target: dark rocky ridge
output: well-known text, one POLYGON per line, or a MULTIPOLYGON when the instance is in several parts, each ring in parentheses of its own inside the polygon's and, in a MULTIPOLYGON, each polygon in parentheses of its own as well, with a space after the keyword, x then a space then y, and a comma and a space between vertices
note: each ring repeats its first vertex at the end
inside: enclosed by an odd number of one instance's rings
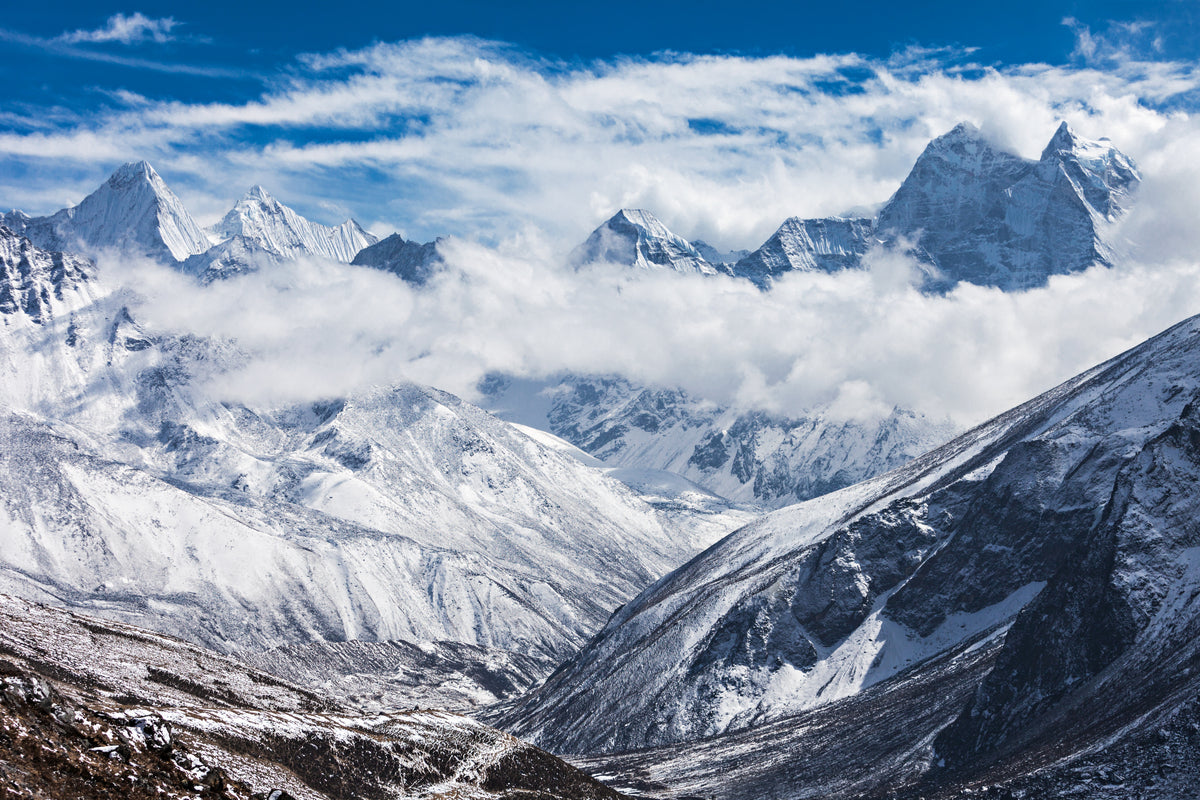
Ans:
MULTIPOLYGON (((615 765, 660 760, 659 776, 696 774, 677 759, 733 751, 734 743, 760 742, 742 753, 772 766, 725 764, 733 773, 720 796, 768 797, 796 780, 796 769, 782 767, 768 731, 797 744, 836 730, 848 708, 882 723, 860 742, 864 758, 889 752, 890 725, 880 703, 906 686, 924 683, 986 640, 995 663, 956 684, 962 693, 938 722, 912 729, 904 764, 875 771, 880 793, 912 785, 914 794, 1029 779, 1033 772, 1104 747, 1116 752, 1182 712, 1196 685, 1195 660, 1200 650, 1200 500, 1195 477, 1200 468, 1200 317, 1189 320, 890 474, 774 514, 733 534, 628 603, 587 647, 502 718, 509 727, 563 752, 615 752, 662 744, 643 756, 614 756, 615 765), (785 722, 804 729, 785 737, 785 722)), ((859 796, 863 788, 843 791, 844 778, 818 770, 788 795, 859 796)), ((920 691, 891 717, 915 716, 930 696, 920 691)), ((1187 748, 1163 756, 1171 764, 1195 763, 1187 748)))

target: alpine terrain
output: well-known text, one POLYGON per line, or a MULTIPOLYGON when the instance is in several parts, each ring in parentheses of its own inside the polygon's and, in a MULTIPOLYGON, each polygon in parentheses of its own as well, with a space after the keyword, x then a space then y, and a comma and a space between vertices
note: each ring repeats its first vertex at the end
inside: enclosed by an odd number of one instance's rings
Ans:
POLYGON ((199 648, 143 629, 70 613, 0 594, 0 778, 5 796, 116 798, 226 798, 233 800, 348 800, 352 798, 512 797, 517 796, 614 800, 621 796, 556 758, 453 712, 409 707, 365 714, 322 695, 199 648))
MULTIPOLYGON (((998 149, 975 127, 965 122, 929 144, 906 179, 876 218, 788 219, 761 247, 735 261, 705 262, 698 245, 675 235, 647 210, 623 210, 601 226, 571 255, 574 263, 609 262, 631 267, 746 279, 766 291, 785 273, 857 269, 871 247, 909 247, 924 268, 926 290, 944 290, 961 280, 1016 291, 1044 284, 1048 277, 1110 263, 1113 245, 1107 239, 1110 226, 1130 205, 1140 178, 1134 163, 1105 140, 1089 141, 1062 124, 1036 162, 998 149)), ((613 466, 673 471, 728 499, 772 509, 818 496, 893 469, 960 432, 948 421, 898 407, 880 419, 846 420, 819 406, 783 415, 715 404, 674 387, 645 386, 616 375, 565 375, 539 382, 492 375, 481 384, 482 404, 502 417, 549 430, 613 466)))
POLYGON ((437 389, 402 383, 300 407, 256 408, 221 402, 206 391, 206 379, 236 367, 244 357, 235 344, 143 328, 136 319, 136 298, 106 282, 100 268, 83 259, 37 248, 27 239, 0 227, 2 286, 0 477, 4 500, 0 541, 0 587, 7 591, 142 624, 229 652, 352 639, 461 642, 545 659, 565 656, 592 634, 615 608, 651 581, 745 519, 723 506, 658 508, 545 434, 531 435, 437 389))
POLYGON ((927 269, 927 289, 942 290, 962 281, 1015 291, 1045 284, 1048 277, 1112 263, 1112 243, 1107 240, 1109 226, 1128 209, 1141 177, 1134 163, 1107 140, 1091 141, 1074 133, 1064 121, 1036 161, 997 148, 977 127, 965 122, 932 141, 917 160, 907 178, 874 219, 833 217, 820 219, 789 218, 762 246, 733 263, 709 264, 694 244, 671 232, 647 210, 623 210, 594 231, 572 257, 578 263, 602 262, 713 275, 721 273, 747 279, 765 291, 785 273, 796 271, 834 272, 862 266, 862 258, 872 246, 910 248, 927 269))
POLYGON ((709 790, 728 797, 859 797, 904 790, 927 797, 987 786, 1000 798, 1084 785, 1080 797, 1183 796, 1194 790, 1200 756, 1195 697, 1200 653, 1200 532, 1196 476, 1200 459, 1200 317, 1196 317, 992 420, 896 471, 772 514, 732 534, 627 603, 593 640, 501 718, 508 729, 559 753, 617 753, 649 747, 658 749, 593 762, 607 774, 667 783, 681 793, 709 790))

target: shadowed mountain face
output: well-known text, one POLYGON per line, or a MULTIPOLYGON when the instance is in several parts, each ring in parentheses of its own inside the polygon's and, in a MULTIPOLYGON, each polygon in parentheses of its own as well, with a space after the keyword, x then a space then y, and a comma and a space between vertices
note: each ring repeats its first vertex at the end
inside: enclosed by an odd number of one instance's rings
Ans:
POLYGON ((358 265, 371 267, 392 273, 414 286, 424 286, 436 271, 444 265, 444 259, 439 248, 440 240, 423 244, 403 239, 399 234, 394 234, 359 251, 351 263, 358 265))
POLYGON ((844 269, 860 267, 863 257, 873 242, 873 225, 871 219, 853 218, 802 219, 795 217, 788 219, 760 248, 735 263, 731 268, 731 274, 749 279, 762 289, 768 289, 774 280, 788 271, 807 271, 836 272, 844 269))
MULTIPOLYGON (((624 606, 584 650, 503 717, 507 727, 560 752, 601 753, 662 745, 663 774, 684 769, 673 753, 717 751, 751 741, 775 753, 762 732, 793 719, 795 745, 826 731, 853 706, 856 714, 919 719, 944 674, 959 698, 928 718, 900 743, 884 732, 861 731, 857 747, 890 758, 879 785, 949 786, 988 773, 1015 779, 1050 758, 1079 753, 1149 719, 1179 713, 1200 647, 1200 533, 1196 476, 1200 463, 1200 318, 1195 318, 993 420, 895 472, 773 514, 734 533, 624 606), (710 745, 697 740, 720 734, 710 745)), ((748 769, 770 785, 788 769, 761 765, 748 769)), ((740 793, 734 777, 725 796, 772 796, 740 793)), ((813 773, 814 787, 835 777, 813 773)))
POLYGON ((932 266, 934 285, 950 286, 959 281, 994 286, 1011 291, 1043 285, 1049 276, 1076 272, 1097 264, 1109 265, 1110 252, 1104 241, 1105 227, 1126 210, 1140 178, 1132 162, 1105 140, 1095 142, 1078 137, 1063 123, 1036 162, 998 150, 966 123, 930 143, 903 184, 880 213, 875 226, 877 235, 886 241, 901 239, 915 243, 918 254, 932 266))

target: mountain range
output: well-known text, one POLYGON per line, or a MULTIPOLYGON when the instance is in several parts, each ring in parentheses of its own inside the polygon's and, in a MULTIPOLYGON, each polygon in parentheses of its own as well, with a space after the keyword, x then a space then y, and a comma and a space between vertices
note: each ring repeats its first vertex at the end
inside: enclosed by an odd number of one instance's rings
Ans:
POLYGON ((136 319, 130 295, 84 259, 40 250, 27 239, 0 227, 5 299, 0 364, 3 374, 0 473, 6 507, 0 553, 0 586, 12 592, 134 621, 227 651, 350 639, 450 640, 548 658, 567 654, 602 624, 610 612, 644 585, 747 517, 725 505, 657 507, 549 435, 525 433, 448 394, 406 382, 299 407, 255 408, 212 400, 203 390, 205 380, 237 366, 243 357, 236 344, 144 328, 136 319))
MULTIPOLYGON (((465 712, 559 755, 628 794, 684 798, 1192 797, 1200 780, 1200 494, 1200 316, 1191 319, 968 432, 898 407, 876 423, 846 421, 822 406, 778 415, 712 403, 674 387, 647 386, 620 375, 487 376, 480 384, 483 408, 432 387, 401 380, 318 401, 278 405, 229 401, 211 388, 251 357, 238 344, 144 321, 135 291, 106 270, 108 254, 156 259, 205 283, 307 257, 389 272, 421 292, 455 265, 445 246, 310 222, 254 186, 215 227, 201 230, 152 167, 127 164, 77 206, 38 219, 13 211, 0 224, 0 593, 0 735, 21 745, 0 762, 0 778, 17 784, 76 775, 225 797, 555 796, 609 798, 617 794, 535 747, 449 711, 401 710, 429 703, 465 712)), ((1108 229, 1136 198, 1137 168, 1109 143, 1084 140, 1062 125, 1036 161, 1009 153, 966 124, 932 141, 876 218, 788 219, 758 251, 726 253, 672 234, 649 211, 621 210, 567 257, 568 270, 598 262, 685 273, 679 280, 746 280, 767 292, 789 272, 863 269, 877 248, 907 251, 923 268, 925 292, 948 291, 959 280, 1020 292, 1059 275, 1114 263, 1120 251, 1108 229)))
POLYGON ((625 209, 600 226, 573 256, 575 263, 607 262, 649 269, 670 269, 684 273, 725 274, 749 280, 765 290, 787 272, 833 272, 863 266, 863 258, 872 247, 898 248, 913 255, 923 265, 928 290, 946 290, 961 281, 1015 291, 1043 285, 1050 276, 1080 271, 1096 264, 1111 265, 1112 247, 1106 236, 1109 226, 1128 209, 1141 177, 1134 163, 1107 140, 1093 141, 1077 135, 1064 121, 1036 161, 997 148, 977 127, 965 122, 929 143, 904 181, 875 218, 788 218, 762 246, 734 262, 708 263, 694 244, 671 232, 650 211, 625 209))
POLYGON ((269 195, 261 186, 253 186, 216 225, 203 230, 151 165, 143 161, 123 165, 101 186, 75 206, 45 217, 32 217, 16 210, 0 217, 0 223, 46 250, 92 254, 107 251, 153 258, 170 263, 182 262, 188 272, 199 275, 226 275, 250 268, 255 258, 265 257, 279 261, 309 255, 348 262, 361 250, 379 240, 352 220, 333 227, 311 222, 269 195))

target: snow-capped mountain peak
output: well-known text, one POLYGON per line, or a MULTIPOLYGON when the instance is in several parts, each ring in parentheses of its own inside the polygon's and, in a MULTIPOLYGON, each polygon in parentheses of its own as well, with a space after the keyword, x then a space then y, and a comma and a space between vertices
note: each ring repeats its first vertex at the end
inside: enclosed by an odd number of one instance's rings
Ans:
POLYGON ((1039 157, 1043 169, 1061 170, 1071 183, 1074 190, 1100 220, 1111 221, 1128 207, 1130 196, 1140 181, 1140 175, 1132 160, 1115 148, 1108 139, 1090 140, 1075 133, 1064 121, 1039 157))
POLYGON ((364 248, 356 254, 351 263, 356 265, 367 266, 394 274, 415 286, 423 286, 445 262, 440 250, 441 238, 431 242, 421 243, 405 239, 399 234, 393 234, 364 248))
POLYGON ((138 161, 122 165, 99 187, 78 204, 47 217, 34 218, 15 212, 4 217, 14 230, 27 236, 40 247, 52 250, 100 251, 110 249, 172 261, 181 261, 208 248, 209 241, 182 203, 148 162, 138 161))
POLYGON ((1101 224, 1118 216, 1140 179, 1133 162, 1107 142, 1093 142, 1075 134, 1067 124, 1060 125, 1037 162, 997 148, 975 127, 964 122, 928 145, 899 189, 880 212, 874 230, 884 242, 917 242, 916 254, 930 265, 937 286, 963 281, 1015 291, 1043 284, 1050 275, 1071 273, 1108 262, 1108 252, 1101 239, 1101 224))
POLYGON ((667 269, 687 273, 715 274, 717 270, 703 258, 695 246, 672 232, 652 213, 643 209, 622 209, 594 231, 585 242, 572 253, 570 261, 577 266, 593 263, 607 262, 654 270, 667 269))
POLYGON ((249 189, 225 217, 212 228, 214 237, 221 241, 240 236, 257 242, 265 251, 284 258, 292 258, 303 255, 314 255, 345 262, 350 262, 361 249, 376 242, 377 238, 366 231, 352 219, 335 226, 326 226, 308 220, 270 195, 262 186, 256 184, 249 189))

